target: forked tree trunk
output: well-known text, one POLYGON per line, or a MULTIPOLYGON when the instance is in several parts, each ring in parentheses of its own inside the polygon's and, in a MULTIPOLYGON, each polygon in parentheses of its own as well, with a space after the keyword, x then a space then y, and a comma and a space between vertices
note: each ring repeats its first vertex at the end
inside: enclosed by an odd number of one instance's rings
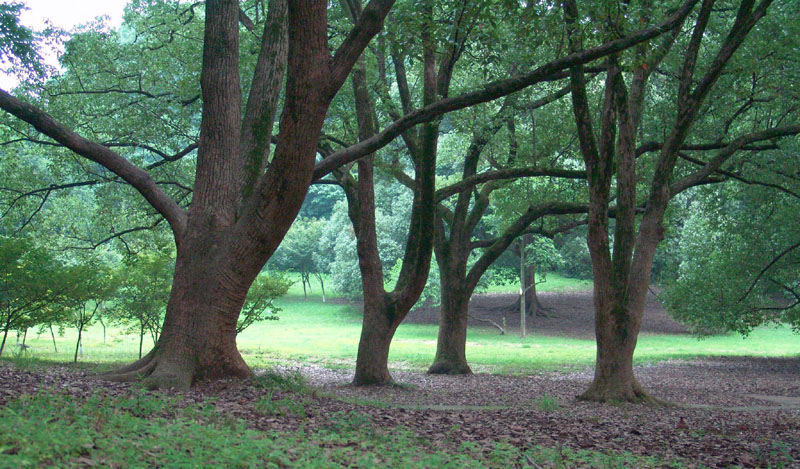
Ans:
POLYGON ((440 270, 442 287, 441 293, 440 319, 436 353, 433 363, 427 371, 431 374, 470 374, 473 372, 466 361, 466 343, 469 301, 473 290, 466 285, 466 281, 447 275, 444 270, 440 270))
POLYGON ((596 329, 597 351, 594 379, 588 389, 581 395, 579 399, 600 402, 618 401, 639 402, 658 402, 648 394, 636 379, 633 370, 633 356, 642 316, 642 310, 634 311, 630 310, 624 311, 619 308, 605 308, 601 309, 596 307, 595 321, 596 329))

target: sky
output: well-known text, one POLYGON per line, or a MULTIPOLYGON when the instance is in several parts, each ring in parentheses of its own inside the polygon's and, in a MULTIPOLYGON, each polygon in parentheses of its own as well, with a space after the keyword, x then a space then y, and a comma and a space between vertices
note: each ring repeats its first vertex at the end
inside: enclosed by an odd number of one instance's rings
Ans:
MULTIPOLYGON (((40 30, 44 28, 48 19, 52 25, 69 30, 78 25, 92 21, 96 17, 106 15, 110 17, 110 26, 115 27, 121 25, 123 10, 129 0, 21 0, 29 8, 20 14, 20 23, 34 30, 40 30)), ((0 88, 8 90, 17 84, 16 78, 7 76, 0 72, 0 88)), ((57 65, 57 51, 43 51, 47 62, 52 65, 57 65)))

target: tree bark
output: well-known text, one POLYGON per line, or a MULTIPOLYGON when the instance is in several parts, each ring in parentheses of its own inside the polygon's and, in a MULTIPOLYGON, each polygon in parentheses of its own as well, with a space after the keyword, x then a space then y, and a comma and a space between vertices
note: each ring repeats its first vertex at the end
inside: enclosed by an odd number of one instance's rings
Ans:
MULTIPOLYGON (((657 161, 650 184, 647 204, 636 234, 637 181, 635 141, 644 103, 644 90, 649 73, 664 56, 674 41, 669 39, 635 70, 629 90, 623 79, 616 54, 609 56, 600 124, 600 139, 596 139, 590 114, 582 65, 571 68, 572 101, 582 155, 586 164, 590 197, 587 242, 592 257, 597 357, 594 380, 581 399, 597 401, 635 401, 660 402, 648 395, 633 374, 633 355, 640 326, 656 248, 664 236, 664 214, 670 200, 676 193, 693 185, 692 176, 671 185, 678 154, 701 110, 703 102, 721 74, 724 67, 758 20, 764 15, 772 0, 762 0, 755 8, 752 0, 741 1, 730 30, 704 75, 699 79, 695 77, 697 60, 714 5, 714 0, 704 0, 685 52, 678 89, 676 119, 657 161), (613 173, 616 177, 617 210, 612 252, 608 217, 613 173)), ((580 38, 575 34, 578 12, 574 0, 567 0, 563 3, 569 43, 573 51, 581 49, 580 38)), ((703 179, 728 156, 722 153, 694 176, 703 179)))
POLYGON ((468 315, 468 307, 471 296, 472 290, 465 280, 465 275, 452 275, 442 268, 442 264, 440 261, 441 292, 440 319, 436 354, 433 362, 427 372, 431 374, 448 374, 459 375, 472 373, 466 358, 466 342, 468 315))
POLYGON ((236 323, 249 288, 259 271, 241 272, 233 267, 242 263, 231 246, 238 244, 225 237, 210 235, 198 235, 185 238, 178 251, 172 288, 162 331, 152 351, 140 360, 110 375, 109 379, 123 381, 145 377, 145 386, 152 388, 171 388, 186 389, 197 380, 227 377, 247 377, 252 374, 236 347, 236 323))

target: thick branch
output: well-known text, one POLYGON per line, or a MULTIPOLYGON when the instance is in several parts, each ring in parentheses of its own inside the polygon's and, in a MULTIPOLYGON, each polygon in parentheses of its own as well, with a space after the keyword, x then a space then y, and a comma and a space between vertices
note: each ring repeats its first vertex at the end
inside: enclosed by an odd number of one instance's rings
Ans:
POLYGON ((436 201, 439 202, 453 195, 470 190, 477 185, 493 180, 510 179, 515 179, 525 177, 555 177, 571 179, 586 179, 586 172, 582 170, 550 169, 534 168, 507 168, 509 169, 494 170, 488 171, 471 176, 449 186, 437 190, 436 197, 436 201))
POLYGON ((409 113, 389 126, 372 138, 335 153, 317 164, 314 173, 314 179, 318 179, 329 173, 335 168, 356 160, 361 157, 374 152, 386 145, 406 130, 418 124, 432 120, 443 114, 493 100, 521 90, 534 84, 559 78, 563 76, 560 72, 572 66, 589 62, 613 53, 621 51, 637 44, 651 39, 679 25, 692 9, 697 0, 687 0, 680 9, 659 24, 632 34, 626 37, 589 49, 573 53, 565 57, 554 60, 526 74, 504 80, 492 82, 476 91, 451 98, 446 98, 409 113))
POLYGON ((800 125, 795 125, 764 130, 741 136, 733 141, 724 148, 712 159, 703 166, 700 170, 673 183, 670 188, 670 194, 673 196, 695 185, 700 181, 705 179, 711 174, 718 169, 739 150, 746 145, 760 141, 800 134, 800 125))
POLYGON ((146 171, 134 165, 120 155, 106 147, 82 137, 69 129, 40 109, 21 101, 0 89, 0 107, 20 119, 30 124, 40 132, 55 140, 79 155, 97 163, 119 176, 134 187, 169 223, 177 240, 182 237, 186 222, 186 213, 177 203, 164 193, 146 171))
POLYGON ((331 63, 330 86, 331 96, 337 92, 349 74, 352 68, 372 38, 382 29, 384 19, 393 5, 395 0, 372 0, 362 11, 356 24, 334 55, 331 63))

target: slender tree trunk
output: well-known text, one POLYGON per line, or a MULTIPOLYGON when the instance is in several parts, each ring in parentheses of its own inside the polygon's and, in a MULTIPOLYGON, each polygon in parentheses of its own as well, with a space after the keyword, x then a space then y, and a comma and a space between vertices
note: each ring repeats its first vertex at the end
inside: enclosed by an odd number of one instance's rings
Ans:
MULTIPOLYGON (((524 280, 525 286, 525 308, 527 316, 546 316, 545 311, 547 310, 538 298, 538 295, 536 287, 536 265, 529 262, 525 269, 525 276, 524 280)), ((515 312, 520 311, 520 297, 518 297, 512 305, 508 307, 510 311, 515 312)))
POLYGON ((24 328, 22 344, 23 348, 24 348, 26 344, 27 333, 28 327, 24 328))
POLYGON ((0 355, 1 357, 6 343, 7 338, 10 328, 10 321, 7 321, 4 330, 3 336, 2 343, 0 343, 0 355))
POLYGON ((317 277, 320 283, 322 299, 322 303, 326 302, 326 295, 324 287, 324 280, 322 275, 320 274, 316 274, 317 277))
POLYGON ((140 324, 140 332, 139 349, 138 358, 141 359, 142 357, 143 339, 145 332, 144 324, 142 321, 140 324))
POLYGON ((435 374, 471 374, 472 372, 466 360, 466 345, 468 314, 468 307, 472 292, 462 277, 448 275, 441 267, 440 262, 441 294, 440 319, 436 353, 433 364, 428 368, 428 373, 435 374))
POLYGON ((79 350, 80 350, 82 338, 83 322, 80 322, 78 326, 78 338, 77 338, 75 350, 74 355, 74 363, 77 363, 79 350))
POLYGON ((99 322, 100 322, 103 329, 103 344, 106 344, 106 326, 101 316, 100 318, 99 316, 99 322))
POLYGON ((54 352, 57 353, 58 353, 57 344, 56 346, 56 341, 54 333, 52 326, 52 324, 49 324, 49 329, 51 333, 51 336, 54 348, 54 352))

